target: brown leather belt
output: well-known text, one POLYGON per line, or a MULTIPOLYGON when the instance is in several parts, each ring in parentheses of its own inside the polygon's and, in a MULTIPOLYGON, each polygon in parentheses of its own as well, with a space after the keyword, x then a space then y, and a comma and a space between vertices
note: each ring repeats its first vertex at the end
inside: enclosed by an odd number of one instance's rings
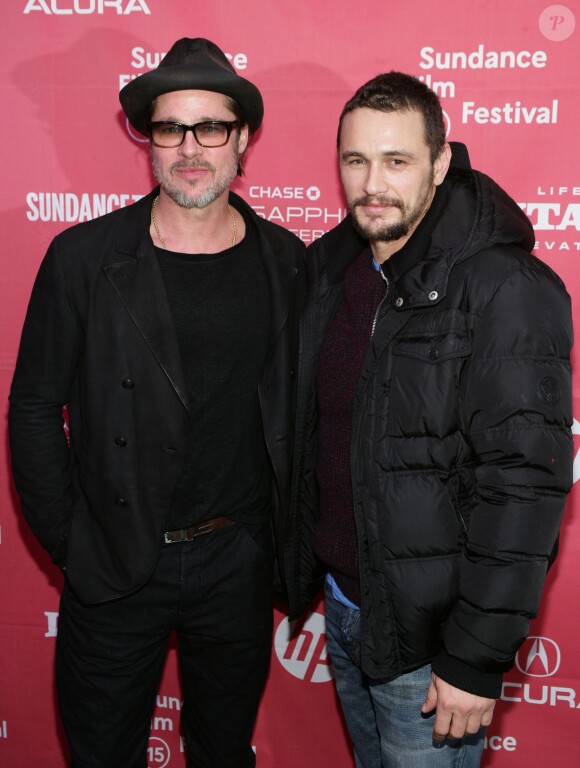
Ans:
POLYGON ((200 536, 214 531, 220 528, 234 525, 235 521, 226 517, 220 517, 208 520, 195 526, 177 530, 165 532, 163 536, 164 543, 176 543, 184 541, 190 541, 200 536))

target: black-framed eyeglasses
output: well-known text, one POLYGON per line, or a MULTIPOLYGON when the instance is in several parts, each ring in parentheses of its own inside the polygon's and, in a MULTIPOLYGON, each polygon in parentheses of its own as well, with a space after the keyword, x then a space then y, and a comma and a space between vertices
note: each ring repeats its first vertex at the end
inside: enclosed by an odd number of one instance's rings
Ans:
POLYGON ((179 146, 184 142, 187 131, 192 131, 196 141, 201 147, 213 148, 225 145, 228 141, 233 129, 239 125, 239 121, 226 121, 213 120, 204 121, 191 125, 187 125, 171 121, 158 121, 150 122, 148 127, 151 141, 155 146, 165 148, 174 148, 179 146))

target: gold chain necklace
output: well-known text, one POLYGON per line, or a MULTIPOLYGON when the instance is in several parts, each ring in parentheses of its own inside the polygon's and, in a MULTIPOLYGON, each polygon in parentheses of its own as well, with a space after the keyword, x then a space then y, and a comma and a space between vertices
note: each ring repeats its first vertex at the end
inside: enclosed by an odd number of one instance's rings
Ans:
MULTIPOLYGON (((161 233, 157 223, 155 211, 156 211, 156 207, 159 196, 156 196, 153 202, 151 212, 151 222, 159 240, 164 249, 168 250, 165 240, 161 233)), ((235 246, 237 239, 237 225, 236 220, 232 206, 228 203, 228 209, 232 222, 232 238, 231 247, 235 246)))

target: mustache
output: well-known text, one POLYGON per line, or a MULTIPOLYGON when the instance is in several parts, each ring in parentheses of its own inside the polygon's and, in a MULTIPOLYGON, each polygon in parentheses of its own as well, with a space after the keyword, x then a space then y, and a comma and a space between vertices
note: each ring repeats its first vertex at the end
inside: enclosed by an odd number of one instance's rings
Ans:
POLYGON ((352 200, 351 209, 352 210, 357 207, 376 204, 390 206, 398 208, 402 210, 403 206, 402 202, 396 199, 389 198, 385 196, 377 195, 375 196, 368 195, 352 200))
POLYGON ((212 164, 207 161, 201 160, 197 160, 189 161, 181 160, 171 165, 170 171, 176 170, 187 169, 201 169, 213 171, 216 169, 212 164))

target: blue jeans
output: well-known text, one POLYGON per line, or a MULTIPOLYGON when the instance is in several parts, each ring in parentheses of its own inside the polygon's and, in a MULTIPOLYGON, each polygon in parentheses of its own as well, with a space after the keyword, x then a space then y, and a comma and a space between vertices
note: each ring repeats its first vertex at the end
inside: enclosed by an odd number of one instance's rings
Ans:
POLYGON ((431 673, 429 664, 387 683, 368 679, 360 670, 360 610, 347 607, 335 599, 327 583, 325 590, 327 649, 334 668, 336 685, 347 725, 354 747, 356 768, 477 768, 480 764, 484 741, 485 729, 462 740, 447 740, 442 747, 435 747, 432 739, 433 717, 422 716, 421 707, 427 694, 431 673))

